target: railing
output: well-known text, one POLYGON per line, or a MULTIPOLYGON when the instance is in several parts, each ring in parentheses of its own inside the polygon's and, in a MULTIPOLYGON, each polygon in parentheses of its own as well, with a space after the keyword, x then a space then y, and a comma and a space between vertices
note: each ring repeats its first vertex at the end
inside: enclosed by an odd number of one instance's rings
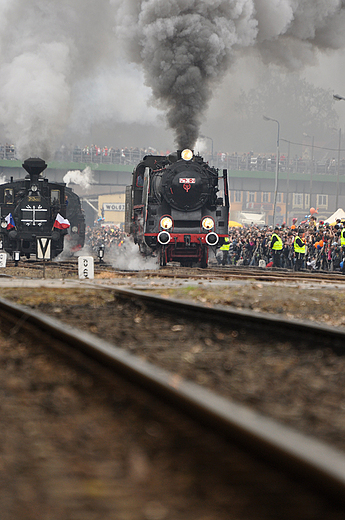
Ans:
MULTIPOLYGON (((247 171, 276 172, 276 156, 264 157, 258 157, 247 155, 237 155, 217 154, 213 156, 205 154, 204 159, 212 165, 219 169, 226 168, 229 170, 240 171, 242 170, 247 171)), ((290 158, 289 160, 285 157, 281 157, 279 164, 279 171, 292 173, 320 175, 337 175, 338 171, 338 164, 335 159, 324 161, 316 161, 306 160, 299 158, 290 158)), ((345 174, 345 160, 340 160, 340 174, 345 174)))
POLYGON ((136 165, 146 154, 151 153, 144 150, 134 149, 113 149, 113 148, 105 150, 92 148, 88 149, 74 148, 73 150, 65 149, 56 152, 54 159, 60 162, 67 162, 107 164, 117 164, 136 165))
MULTIPOLYGON (((53 159, 58 162, 70 162, 86 164, 92 163, 101 164, 117 164, 130 165, 134 166, 140 162, 144 156, 153 153, 159 153, 152 150, 138 149, 139 148, 129 149, 125 148, 123 149, 88 147, 83 148, 78 147, 72 148, 62 148, 56 152, 53 159)), ((213 166, 219 169, 226 168, 229 170, 241 171, 276 172, 276 159, 275 155, 257 156, 250 154, 230 154, 221 153, 208 154, 204 154, 204 160, 213 166)), ((313 175, 338 175, 338 162, 334 159, 329 159, 325 161, 313 161, 295 157, 289 159, 283 156, 280 158, 279 169, 280 172, 286 172, 313 175)), ((13 160, 17 159, 15 146, 11 145, 0 145, 0 159, 13 160)), ((345 160, 341 159, 339 173, 345 175, 345 160)))

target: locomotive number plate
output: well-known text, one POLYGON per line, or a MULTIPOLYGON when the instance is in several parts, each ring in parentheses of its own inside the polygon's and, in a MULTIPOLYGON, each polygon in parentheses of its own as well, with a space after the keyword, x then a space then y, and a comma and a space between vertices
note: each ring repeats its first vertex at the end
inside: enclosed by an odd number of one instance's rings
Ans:
POLYGON ((196 181, 196 179, 194 178, 179 178, 179 183, 186 184, 194 184, 196 181))
POLYGON ((32 196, 30 197, 29 195, 28 200, 28 201, 33 202, 39 202, 41 201, 41 197, 39 196, 32 196))

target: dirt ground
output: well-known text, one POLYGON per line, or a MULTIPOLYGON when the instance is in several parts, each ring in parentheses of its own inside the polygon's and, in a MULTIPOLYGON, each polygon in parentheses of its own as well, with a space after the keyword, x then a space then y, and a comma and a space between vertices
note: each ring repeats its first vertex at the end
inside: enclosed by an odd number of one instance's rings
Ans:
POLYGON ((311 287, 310 283, 302 282, 291 284, 279 282, 269 283, 251 282, 239 287, 202 287, 202 285, 162 290, 156 288, 154 292, 169 297, 194 300, 204 304, 224 305, 255 312, 264 312, 277 314, 292 319, 305 320, 322 323, 337 327, 345 327, 345 284, 331 285, 325 283, 315 284, 311 287))
MULTIPOLYGON (((252 466, 245 455, 169 409, 160 411, 155 400, 143 395, 138 397, 130 385, 113 377, 110 387, 65 361, 45 343, 29 337, 18 338, 14 329, 8 339, 0 337, 0 486, 0 520, 292 520, 342 520, 343 512, 300 490, 299 484, 289 483, 275 471, 252 466)), ((142 357, 231 396, 237 394, 245 402, 262 402, 265 387, 287 369, 285 391, 289 381, 288 371, 301 378, 305 364, 315 365, 320 374, 316 388, 323 390, 328 376, 336 377, 343 370, 329 354, 324 360, 321 352, 311 359, 304 353, 304 366, 286 345, 277 350, 247 341, 237 330, 227 336, 222 329, 205 323, 197 327, 183 319, 175 321, 144 308, 115 299, 112 291, 83 289, 22 289, 1 289, 1 296, 28 305, 39 312, 45 312, 112 341, 142 357), (264 381, 259 382, 257 370, 268 370, 264 381), (259 355, 265 360, 256 368, 259 355), (165 333, 162 341, 162 326, 165 333)), ((328 417, 314 417, 314 423, 319 427, 328 417)), ((290 388, 285 400, 291 400, 297 388, 290 388)), ((302 411, 294 398, 295 412, 299 418, 302 411)), ((275 403, 283 398, 270 396, 275 403)), ((340 422, 345 420, 344 411, 340 422)))
MULTIPOLYGON (((2 296, 58 318, 72 325, 97 335, 151 362, 210 388, 223 395, 243 403, 296 428, 345 450, 345 357, 339 357, 330 351, 318 350, 311 351, 287 342, 282 337, 278 344, 268 341, 262 342, 258 336, 245 335, 239 330, 230 329, 209 323, 191 323, 186 316, 175 319, 144 307, 115 299, 112 291, 84 289, 53 289, 35 290, 22 288, 19 292, 13 289, 2 289, 2 296)), ((307 318, 337 324, 342 323, 343 293, 336 289, 303 289, 253 283, 240 288, 220 291, 201 288, 184 288, 174 291, 158 290, 165 295, 194 298, 203 303, 214 302, 268 311, 280 309, 282 314, 301 319, 307 318)))

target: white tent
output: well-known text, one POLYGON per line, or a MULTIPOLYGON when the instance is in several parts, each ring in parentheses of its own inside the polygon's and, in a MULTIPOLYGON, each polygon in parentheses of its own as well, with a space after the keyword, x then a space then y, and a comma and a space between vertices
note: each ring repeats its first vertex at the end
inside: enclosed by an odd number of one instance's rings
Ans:
POLYGON ((244 224, 253 225, 259 225, 264 226, 266 222, 265 221, 265 214, 249 213, 245 212, 241 212, 240 215, 240 223, 244 224))
POLYGON ((334 225, 337 219, 345 219, 345 213, 343 209, 339 208, 340 209, 337 209, 335 213, 328 218, 325 222, 331 225, 334 225))

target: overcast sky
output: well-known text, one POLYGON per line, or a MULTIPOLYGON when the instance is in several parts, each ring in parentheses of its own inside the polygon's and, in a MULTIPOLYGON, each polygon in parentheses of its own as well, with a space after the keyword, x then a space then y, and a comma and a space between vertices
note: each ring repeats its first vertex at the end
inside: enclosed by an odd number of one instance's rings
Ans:
MULTIPOLYGON (((215 150, 243 152, 252 149, 261 131, 271 133, 274 150, 274 129, 265 123, 255 130, 249 126, 238 131, 238 114, 234 111, 241 91, 255 88, 263 70, 271 64, 285 65, 286 70, 298 70, 309 82, 345 96, 345 80, 343 50, 345 46, 345 8, 342 0, 152 0, 145 2, 134 0, 49 0, 0 0, 0 143, 5 141, 17 144, 20 159, 35 154, 49 161, 59 144, 93 144, 120 147, 152 147, 161 151, 172 150, 179 146, 194 146, 198 136, 203 134, 213 138, 215 150)), ((345 129, 345 102, 339 102, 336 107, 340 117, 340 126, 345 129)), ((289 118, 288 112, 280 122, 284 133, 284 120, 289 118)), ((270 117, 276 117, 272 106, 270 117)), ((210 140, 206 140, 205 146, 210 148, 210 140)))

